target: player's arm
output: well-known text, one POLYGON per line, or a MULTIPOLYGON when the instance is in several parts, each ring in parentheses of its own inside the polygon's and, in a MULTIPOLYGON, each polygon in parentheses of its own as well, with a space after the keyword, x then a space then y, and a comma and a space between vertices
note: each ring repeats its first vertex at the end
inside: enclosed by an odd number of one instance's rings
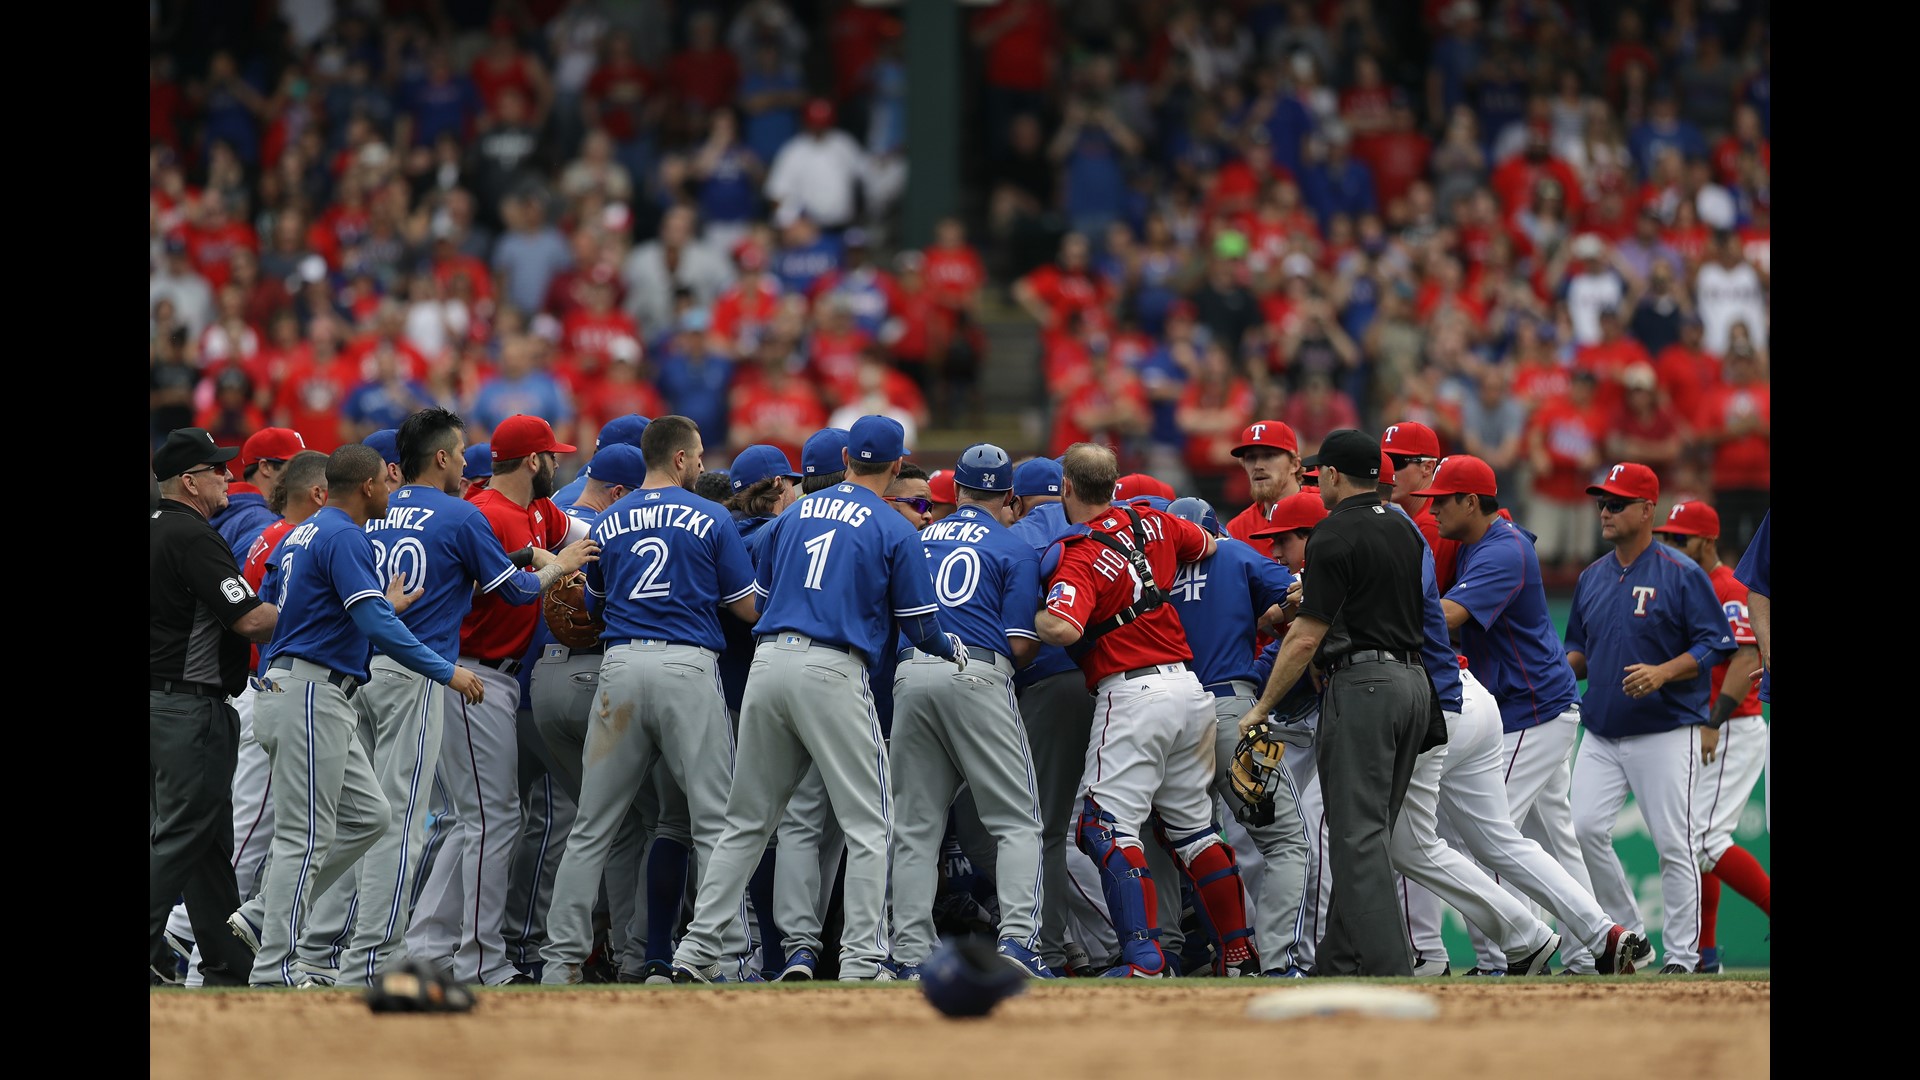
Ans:
POLYGON ((360 534, 342 534, 324 555, 328 566, 328 578, 338 599, 358 629, 385 654, 392 656, 404 666, 437 682, 448 683, 454 674, 454 665, 423 645, 396 615, 377 576, 371 544, 360 534))
POLYGON ((1466 607, 1450 598, 1442 598, 1441 605, 1450 631, 1459 629, 1471 616, 1466 607))
POLYGON ((736 529, 724 528, 716 532, 718 548, 716 565, 721 604, 735 617, 750 625, 757 621, 760 611, 758 601, 761 593, 745 543, 736 529))
POLYGON ((230 630, 256 643, 268 643, 277 624, 278 608, 259 597, 240 572, 226 544, 215 534, 207 534, 195 539, 182 553, 182 575, 194 597, 230 630))
MULTIPOLYGON (((1308 669, 1331 624, 1304 612, 1294 619, 1280 643, 1261 696, 1242 718, 1238 726, 1243 735, 1262 722, 1308 669)), ((1316 566, 1316 578, 1320 570, 1316 566)))
POLYGON ((1034 617, 1036 636, 1047 644, 1066 647, 1077 643, 1084 634, 1086 624, 1092 617, 1098 590, 1091 571, 1092 545, 1088 542, 1062 545, 1057 568, 1051 580, 1044 604, 1034 617))
POLYGON ((901 632, 922 651, 964 665, 964 647, 957 636, 946 631, 939 617, 939 607, 927 569, 925 551, 916 532, 907 527, 902 519, 900 533, 891 540, 891 574, 889 584, 891 610, 901 632))
POLYGON ((537 548, 524 549, 540 568, 531 571, 519 569, 504 551, 482 512, 470 516, 460 535, 461 548, 469 570, 483 593, 495 593, 511 605, 521 606, 535 602, 554 583, 598 557, 598 546, 589 537, 567 547, 558 554, 549 554, 537 548))
POLYGON ((1751 627, 1757 642, 1758 666, 1749 679, 1755 678, 1770 670, 1770 598, 1762 593, 1750 591, 1747 602, 1751 627))
POLYGON ((1681 588, 1683 611, 1689 635, 1689 649, 1660 664, 1631 664, 1625 668, 1622 684, 1629 696, 1638 698, 1653 693, 1668 683, 1686 681, 1710 670, 1735 650, 1730 625, 1704 572, 1692 567, 1697 573, 1685 574, 1681 588))
POLYGON ((1040 641, 1034 628, 1034 611, 1031 598, 1039 593, 1039 559, 1024 549, 1010 565, 1001 607, 1001 616, 1011 659, 1016 669, 1024 667, 1038 654, 1040 641))
POLYGON ((1713 726, 1720 727, 1724 725, 1741 703, 1760 670, 1759 651, 1757 645, 1740 645, 1729 663, 1720 694, 1713 704, 1711 719, 1713 726))

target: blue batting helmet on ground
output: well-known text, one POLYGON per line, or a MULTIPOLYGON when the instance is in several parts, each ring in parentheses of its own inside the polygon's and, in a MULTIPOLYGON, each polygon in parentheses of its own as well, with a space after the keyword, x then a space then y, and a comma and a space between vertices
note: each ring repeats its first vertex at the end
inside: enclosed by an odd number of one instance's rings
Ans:
POLYGON ((1199 525, 1209 533, 1218 536, 1221 532, 1217 515, 1212 506, 1204 500, 1196 497, 1184 497, 1175 500, 1168 506, 1166 512, 1199 525))
POLYGON ((923 994, 936 1009, 950 1017, 985 1017, 1000 1001, 1025 991, 1027 973, 997 954, 992 942, 976 937, 944 939, 922 966, 920 982, 923 994))
POLYGON ((1011 458, 1001 447, 988 443, 977 443, 967 448, 960 456, 953 470, 954 481, 957 485, 983 491, 1002 492, 1012 491, 1014 483, 1014 471, 1011 458))

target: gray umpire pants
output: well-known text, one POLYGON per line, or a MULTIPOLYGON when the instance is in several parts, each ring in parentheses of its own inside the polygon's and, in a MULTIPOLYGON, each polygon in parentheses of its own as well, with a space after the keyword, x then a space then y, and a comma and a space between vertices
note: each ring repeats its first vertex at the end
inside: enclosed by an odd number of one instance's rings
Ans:
POLYGON ((1318 948, 1317 975, 1411 976, 1412 962, 1388 845, 1430 720, 1431 685, 1425 672, 1416 665, 1380 660, 1337 669, 1327 681, 1317 742, 1317 767, 1322 782, 1329 833, 1327 858, 1333 879, 1327 931, 1318 948))
POLYGON ((726 828, 701 879, 694 917, 676 952, 676 963, 707 968, 726 954, 722 934, 738 915, 747 882, 756 868, 780 814, 811 761, 818 766, 835 816, 845 830, 848 849, 840 971, 842 978, 874 978, 888 951, 886 904, 891 813, 887 755, 863 658, 823 645, 816 646, 807 635, 782 630, 756 647, 743 702, 734 783, 726 807, 726 828))
MULTIPOLYGON (((713 649, 638 638, 629 644, 610 645, 600 667, 599 690, 584 748, 579 811, 558 872, 548 918, 542 982, 554 985, 576 981, 593 945, 592 911, 614 838, 632 806, 634 796, 657 759, 662 760, 687 796, 695 858, 693 878, 714 864, 714 846, 723 827, 731 778, 731 730, 713 649)), ((732 909, 715 927, 717 946, 729 956, 745 956, 748 948, 740 891, 734 892, 732 909)))
POLYGON ((233 861, 234 841, 231 779, 237 759, 240 722, 234 709, 224 698, 150 691, 150 960, 167 971, 175 961, 161 935, 177 898, 184 895, 196 942, 201 943, 201 968, 209 985, 244 985, 251 962, 243 945, 228 932, 223 921, 240 903, 233 861))
POLYGON ((894 878, 895 960, 901 963, 923 963, 936 943, 932 909, 939 873, 937 865, 949 810, 963 783, 970 789, 981 822, 997 842, 995 877, 1000 910, 999 936, 1032 949, 1037 945, 1042 872, 1039 806, 1031 757, 1013 694, 1011 661, 995 654, 976 653, 963 673, 945 660, 917 651, 900 662, 894 686, 895 711, 890 748, 895 791, 894 878))
POLYGON ((1084 674, 1077 668, 1040 679, 1019 692, 1018 703, 1036 773, 1036 786, 1041 810, 1043 886, 1039 953, 1050 968, 1060 972, 1066 964, 1067 898, 1071 890, 1066 863, 1067 838, 1073 827, 1075 802, 1091 727, 1094 699, 1087 689, 1084 674))
MULTIPOLYGON (((1308 963, 1300 948, 1305 922, 1304 897, 1308 844, 1294 779, 1284 764, 1278 771, 1281 782, 1274 794, 1274 820, 1265 826, 1243 825, 1262 859, 1258 880, 1246 883, 1255 897, 1254 924, 1256 944, 1264 969, 1283 969, 1308 963)), ((1230 809, 1241 805, 1231 786, 1231 764, 1241 736, 1238 722, 1256 702, 1259 690, 1252 682, 1234 680, 1232 697, 1216 697, 1215 790, 1230 809)), ((1284 757, 1294 757, 1297 749, 1288 745, 1284 757)))
POLYGON ((276 828, 266 881, 257 907, 262 942, 250 975, 253 985, 292 985, 300 980, 292 952, 305 923, 311 899, 325 893, 391 826, 391 808, 358 733, 359 715, 345 691, 327 681, 330 670, 302 659, 288 659, 269 672, 274 688, 256 696, 255 733, 271 761, 276 828))

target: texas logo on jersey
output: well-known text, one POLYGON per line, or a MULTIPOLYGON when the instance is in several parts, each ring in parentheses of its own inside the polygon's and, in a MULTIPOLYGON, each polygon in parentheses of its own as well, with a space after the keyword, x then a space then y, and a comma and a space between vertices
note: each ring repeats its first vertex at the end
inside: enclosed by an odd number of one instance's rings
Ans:
POLYGON ((1047 605, 1051 607, 1058 604, 1071 608, 1077 600, 1077 591, 1075 586, 1059 581, 1052 586, 1047 598, 1047 605))

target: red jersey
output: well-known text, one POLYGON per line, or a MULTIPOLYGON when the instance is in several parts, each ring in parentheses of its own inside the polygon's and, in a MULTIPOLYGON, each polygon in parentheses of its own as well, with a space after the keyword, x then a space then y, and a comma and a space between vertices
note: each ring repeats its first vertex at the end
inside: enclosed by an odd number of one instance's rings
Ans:
POLYGON ((1227 525, 1227 531, 1230 536, 1250 545, 1254 550, 1271 557, 1271 539, 1255 540, 1252 534, 1271 528, 1271 516, 1278 503, 1266 504, 1255 502, 1232 519, 1227 525))
POLYGON ((361 382, 358 365, 343 356, 317 362, 310 351, 304 349, 287 367, 284 378, 276 390, 275 413, 281 425, 302 433, 308 449, 329 453, 340 445, 340 411, 349 392, 361 382))
POLYGON ((596 104, 601 125, 618 142, 630 142, 639 134, 645 100, 654 88, 654 78, 646 68, 630 59, 621 59, 599 64, 585 89, 585 97, 596 104))
POLYGON ((836 333, 823 329, 816 330, 811 337, 807 371, 808 378, 834 402, 839 403, 858 396, 857 372, 862 354, 872 339, 856 327, 849 327, 844 333, 836 333))
POLYGON ((1037 0, 1007 0, 988 9, 974 11, 970 17, 971 30, 977 34, 985 27, 1008 27, 985 48, 985 81, 997 88, 1042 92, 1048 88, 1054 58, 1053 53, 1056 34, 1055 16, 1051 5, 1037 0))
POLYGON ((985 280, 983 265, 979 256, 970 246, 954 247, 928 247, 924 252, 923 274, 930 287, 937 302, 948 307, 964 306, 981 288, 985 280))
POLYGON ((739 79, 738 65, 731 51, 722 46, 706 50, 685 49, 671 57, 667 66, 665 84, 677 88, 682 98, 710 111, 732 102, 739 79))
POLYGON ((639 349, 639 330, 634 320, 623 312, 616 310, 600 313, 583 310, 577 310, 564 317, 562 340, 564 349, 576 353, 588 353, 611 358, 616 343, 623 340, 631 343, 637 357, 639 349))
POLYGON ((1555 363, 1539 364, 1528 363, 1519 365, 1512 387, 1513 395, 1532 408, 1552 399, 1565 396, 1570 388, 1570 370, 1555 363))
MULTIPOLYGON (((1737 580, 1734 569, 1722 563, 1710 573, 1716 595, 1728 620, 1736 646, 1757 646, 1757 639, 1751 627, 1748 605, 1748 587, 1737 580)), ((1733 711, 1733 717, 1760 716, 1759 682, 1752 682, 1746 696, 1733 711)), ((1717 701, 1730 667, 1730 661, 1715 667, 1711 674, 1710 702, 1717 701)))
MULTIPOLYGON (((282 518, 268 525, 249 548, 242 569, 242 576, 254 593, 259 593, 267 566, 268 557, 284 536, 294 528, 294 524, 282 518)), ((252 648, 249 662, 250 670, 258 671, 260 658, 259 647, 256 643, 252 648)), ((270 602, 278 602, 278 597, 262 597, 270 602)))
POLYGON ((457 252, 437 260, 432 267, 436 282, 450 290, 453 277, 464 274, 472 287, 472 295, 475 301, 492 299, 491 274, 484 262, 470 255, 457 252))
POLYGON ((530 108, 536 100, 535 85, 530 66, 524 56, 516 51, 503 63, 497 62, 490 52, 482 54, 472 62, 470 77, 488 112, 497 113, 501 94, 508 88, 518 90, 530 108))
POLYGON ((756 442, 764 442, 781 450, 790 462, 800 460, 802 444, 809 435, 827 425, 828 416, 813 386, 791 378, 782 390, 775 390, 763 383, 746 389, 731 412, 729 425, 732 441, 741 446, 756 442))
POLYGON ((1622 406, 1626 394, 1621 375, 1634 363, 1645 363, 1651 366, 1651 358, 1639 342, 1629 337, 1623 337, 1613 342, 1602 341, 1576 348, 1574 364, 1577 369, 1589 371, 1595 376, 1595 403, 1604 414, 1610 415, 1622 406))
POLYGON ((723 341, 726 349, 730 351, 744 332, 750 329, 759 329, 771 321, 778 308, 780 287, 771 277, 762 274, 750 292, 744 281, 722 293, 714 303, 712 317, 712 333, 723 341))
POLYGON ((1415 131, 1388 131, 1368 138, 1367 162, 1374 174, 1377 201, 1383 207, 1404 193, 1417 181, 1425 177, 1432 151, 1431 139, 1415 131))
MULTIPOLYGON (((1134 603, 1142 588, 1128 559, 1103 544, 1079 535, 1066 538, 1057 570, 1050 581, 1045 610, 1083 631, 1107 620, 1134 603)), ((1107 676, 1143 667, 1188 661, 1193 658, 1175 605, 1164 604, 1095 640, 1089 652, 1078 659, 1090 690, 1107 676)), ((1179 565, 1196 562, 1206 550, 1206 533, 1191 522, 1143 507, 1134 507, 1147 540, 1145 552, 1155 583, 1164 590, 1172 581, 1179 565)), ((1125 548, 1135 548, 1129 516, 1117 508, 1086 523, 1089 530, 1113 535, 1125 548)))
POLYGON ((243 248, 257 254, 260 247, 255 232, 248 224, 230 221, 214 229, 189 228, 186 235, 189 257, 196 271, 206 278, 211 288, 217 291, 227 284, 231 276, 230 260, 236 251, 243 248))
MULTIPOLYGON (((489 592, 477 597, 461 626, 460 654, 484 660, 519 659, 528 651, 536 622, 541 616, 541 604, 513 605, 497 594, 489 592)), ((569 520, 548 498, 537 499, 524 508, 502 492, 489 488, 473 499, 473 504, 481 509, 505 552, 515 552, 532 544, 551 551, 561 546, 567 533, 569 520)))
POLYGON ((1578 175, 1566 161, 1552 157, 1537 163, 1522 155, 1510 159, 1495 170, 1491 179, 1491 185, 1509 222, 1520 210, 1531 205, 1537 183, 1542 179, 1554 179, 1560 186, 1567 215, 1570 220, 1578 220, 1585 206, 1584 191, 1578 175))
POLYGON ((1089 414, 1108 411, 1118 406, 1130 405, 1133 412, 1142 417, 1149 416, 1151 405, 1137 378, 1129 374, 1116 375, 1117 385, 1090 380, 1083 382, 1063 403, 1057 414, 1053 442, 1049 452, 1053 456, 1061 455, 1076 442, 1086 441, 1114 447, 1117 451, 1121 450, 1122 434, 1104 427, 1086 426, 1089 414))
POLYGON ((1667 396, 1681 420, 1699 430, 1702 426, 1702 407, 1721 383, 1719 359, 1703 350, 1690 351, 1683 345, 1677 343, 1664 348, 1655 364, 1656 375, 1659 387, 1667 396))
POLYGON ((1426 540, 1434 559, 1437 588, 1443 596, 1453 584, 1460 542, 1446 539, 1440 535, 1438 523, 1433 513, 1431 499, 1426 499, 1419 513, 1410 516, 1426 540))
POLYGON ((1737 420, 1757 417, 1761 426, 1742 435, 1718 442, 1714 449, 1713 486, 1717 489, 1765 490, 1770 488, 1770 386, 1762 383, 1721 386, 1708 401, 1702 414, 1703 429, 1708 432, 1724 432, 1737 420))
POLYGON ((1582 410, 1565 397, 1546 402, 1532 415, 1531 426, 1540 430, 1551 465, 1548 471, 1534 476, 1534 487, 1536 492, 1562 502, 1577 502, 1582 498, 1590 481, 1590 458, 1597 459, 1597 452, 1605 427, 1604 415, 1591 404, 1582 410))
POLYGON ((1066 271, 1056 265, 1045 265, 1030 273, 1025 279, 1040 300, 1050 308, 1053 314, 1052 324, 1045 329, 1051 332, 1061 329, 1072 312, 1079 311, 1091 318, 1101 309, 1108 291, 1104 281, 1086 271, 1066 271))

